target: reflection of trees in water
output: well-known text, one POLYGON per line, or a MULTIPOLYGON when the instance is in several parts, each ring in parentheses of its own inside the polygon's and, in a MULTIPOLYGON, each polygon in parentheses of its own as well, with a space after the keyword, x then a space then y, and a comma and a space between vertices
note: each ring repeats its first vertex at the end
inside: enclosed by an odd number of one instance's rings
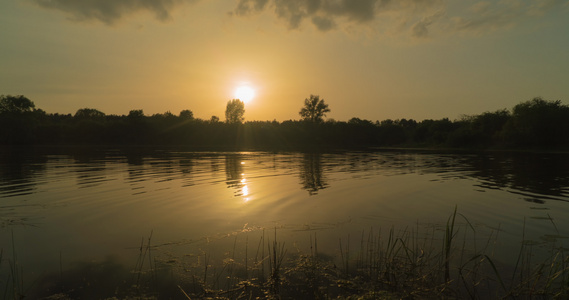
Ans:
MULTIPOLYGON (((444 180, 475 178, 478 182, 475 186, 485 189, 504 189, 511 193, 518 194, 527 201, 542 203, 547 200, 569 201, 569 156, 565 154, 560 154, 497 152, 493 153, 469 154, 420 154, 409 158, 415 160, 416 171, 425 174, 436 174, 444 180)), ((392 163, 383 166, 391 168, 392 163)), ((410 161, 403 165, 411 165, 410 161)))
POLYGON ((235 196, 241 196, 245 194, 243 190, 246 186, 243 167, 243 156, 239 154, 233 155, 226 155, 225 158, 226 182, 228 188, 235 188, 235 196))
POLYGON ((77 184, 78 188, 84 188, 97 186, 104 182, 109 180, 106 175, 107 166, 106 165, 107 158, 105 152, 92 151, 94 152, 88 151, 84 152, 80 151, 72 154, 74 161, 77 184))
POLYGON ((327 187, 328 186, 323 175, 322 164, 322 154, 318 153, 305 153, 301 165, 300 176, 302 188, 308 191, 310 195, 315 195, 318 191, 327 187))
POLYGON ((191 174, 194 166, 194 160, 190 158, 183 158, 179 160, 180 171, 184 174, 191 174))
POLYGON ((360 178, 378 175, 402 175, 411 173, 428 174, 434 174, 443 180, 466 179, 474 179, 478 182, 475 185, 483 189, 503 189, 511 193, 519 194, 521 198, 531 202, 542 203, 548 200, 569 201, 569 155, 565 154, 521 153, 503 152, 471 154, 451 153, 424 153, 412 152, 403 152, 348 153, 336 155, 306 154, 302 158, 300 175, 302 188, 309 191, 310 195, 316 194, 319 190, 329 187, 323 175, 322 165, 329 165, 334 169, 330 172, 347 172, 356 174, 360 178))
MULTIPOLYGON (((145 162, 145 156, 142 152, 136 151, 127 151, 123 154, 125 154, 127 162, 128 168, 127 166, 128 181, 131 185, 136 182, 144 181, 145 175, 146 174, 144 166, 145 162)), ((140 187, 133 187, 133 190, 140 189, 140 187)))
MULTIPOLYGON (((330 187, 322 167, 326 166, 326 172, 341 173, 352 173, 354 178, 369 178, 377 176, 389 176, 409 174, 432 174, 442 180, 465 179, 474 180, 474 185, 482 190, 499 189, 519 195, 519 198, 538 203, 546 201, 569 201, 569 155, 563 154, 492 152, 470 154, 460 153, 441 153, 410 151, 405 152, 351 152, 339 154, 329 154, 307 153, 300 157, 295 155, 271 154, 256 155, 255 160, 260 161, 265 170, 273 170, 279 173, 291 172, 300 166, 299 176, 301 187, 311 195, 317 194, 319 190, 330 187)), ((144 152, 125 152, 128 176, 128 182, 138 194, 149 180, 158 182, 182 179, 184 187, 209 178, 208 173, 222 172, 225 167, 227 187, 234 189, 236 196, 245 196, 248 192, 243 162, 252 157, 247 153, 220 153, 203 155, 198 153, 144 152)), ((0 194, 2 198, 33 193, 38 183, 38 177, 45 176, 45 169, 52 165, 52 161, 61 159, 31 151, 0 151, 0 194)), ((84 187, 101 185, 116 177, 117 160, 125 164, 124 157, 117 158, 116 153, 90 151, 71 154, 72 159, 57 162, 58 166, 70 167, 77 179, 77 187, 84 187)), ((249 168, 260 167, 256 165, 249 168)))
POLYGON ((194 179, 193 181, 192 175, 195 163, 194 159, 190 157, 184 157, 186 158, 181 158, 179 161, 179 165, 182 176, 183 186, 190 186, 194 184, 194 179))
POLYGON ((136 166, 140 166, 144 165, 144 156, 142 153, 138 152, 128 152, 130 153, 126 153, 125 155, 127 159, 127 164, 129 165, 136 166))
POLYGON ((210 162, 210 170, 212 173, 216 173, 219 172, 222 162, 216 157, 215 159, 212 158, 210 162))
POLYGON ((76 172, 77 183, 78 187, 82 188, 93 187, 97 186, 108 180, 105 173, 106 169, 106 166, 104 162, 91 162, 80 167, 82 168, 77 169, 76 172))
POLYGON ((481 187, 493 189, 507 188, 512 189, 514 193, 519 193, 525 200, 538 203, 543 203, 546 199, 569 201, 569 159, 566 155, 527 153, 520 153, 516 154, 507 154, 485 155, 479 156, 469 162, 473 169, 471 176, 482 180, 481 187), (556 198, 554 197, 561 197, 565 199, 556 198))
POLYGON ((34 179, 43 174, 45 171, 48 158, 44 155, 39 155, 18 149, 13 151, 9 150, 5 152, 0 153, 0 197, 8 197, 26 195, 34 193, 37 181, 34 179))
POLYGON ((178 161, 178 159, 169 153, 162 153, 154 152, 144 155, 143 153, 135 152, 126 153, 128 166, 129 180, 131 182, 139 182, 148 180, 152 178, 158 179, 159 182, 164 181, 169 181, 175 178, 176 174, 180 172, 185 173, 191 171, 191 163, 182 160, 178 161))

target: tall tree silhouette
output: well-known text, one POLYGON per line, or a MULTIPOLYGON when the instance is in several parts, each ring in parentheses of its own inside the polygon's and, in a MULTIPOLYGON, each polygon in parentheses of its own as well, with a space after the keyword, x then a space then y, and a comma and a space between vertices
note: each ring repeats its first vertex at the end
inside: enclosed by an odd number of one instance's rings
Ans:
POLYGON ((245 114, 244 104, 241 100, 237 99, 233 99, 227 102, 227 104, 225 114, 227 124, 228 123, 242 123, 244 120, 244 112, 245 114))
POLYGON ((301 117, 305 120, 313 122, 321 122, 323 117, 326 116, 326 113, 331 111, 326 103, 325 105, 324 99, 320 99, 319 95, 310 95, 310 98, 305 99, 304 106, 299 113, 301 117))

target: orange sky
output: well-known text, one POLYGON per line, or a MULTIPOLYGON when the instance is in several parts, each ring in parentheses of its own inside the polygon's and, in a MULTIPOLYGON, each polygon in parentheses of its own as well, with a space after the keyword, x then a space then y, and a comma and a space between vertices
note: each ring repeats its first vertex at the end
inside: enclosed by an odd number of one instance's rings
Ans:
POLYGON ((121 1, 99 0, 84 1, 62 0, 7 0, 0 2, 0 94, 24 94, 48 113, 73 113, 80 108, 96 108, 108 114, 127 114, 132 109, 143 109, 147 115, 169 111, 175 114, 184 109, 191 109, 196 117, 208 119, 213 115, 223 117, 226 102, 234 97, 235 89, 243 83, 253 88, 256 95, 246 106, 245 120, 279 120, 298 119, 303 100, 311 94, 320 95, 331 107, 328 117, 342 121, 355 117, 373 120, 405 118, 423 119, 458 118, 463 114, 474 114, 506 108, 537 96, 550 100, 569 101, 569 1, 543 0, 460 1, 418 0, 387 1, 383 0, 291 0, 287 1, 265 0, 135 0, 121 1))

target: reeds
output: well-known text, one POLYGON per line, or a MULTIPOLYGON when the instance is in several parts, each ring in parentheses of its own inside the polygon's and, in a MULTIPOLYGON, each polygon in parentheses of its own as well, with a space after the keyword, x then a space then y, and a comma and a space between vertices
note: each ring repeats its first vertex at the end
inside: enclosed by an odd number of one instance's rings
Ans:
MULTIPOLYGON (((322 249, 315 233, 309 236, 310 244, 308 252, 299 249, 289 252, 284 242, 280 242, 275 227, 274 234, 266 235, 264 229, 260 234, 255 251, 250 251, 248 232, 241 243, 235 236, 232 249, 216 260, 213 255, 206 252, 196 255, 187 255, 193 262, 180 260, 177 271, 164 265, 155 257, 157 248, 151 246, 152 232, 147 240, 143 239, 139 248, 139 256, 133 270, 133 290, 125 295, 143 296, 147 299, 173 298, 192 299, 214 298, 219 299, 341 299, 461 298, 470 299, 529 298, 566 299, 569 295, 569 257, 558 242, 550 243, 547 256, 538 256, 534 247, 525 240, 525 230, 513 262, 509 267, 495 258, 492 246, 496 244, 497 234, 485 235, 488 239, 477 240, 477 229, 455 208, 443 226, 424 229, 418 223, 414 226, 401 229, 393 227, 386 230, 371 228, 361 231, 355 239, 349 235, 340 238, 335 254, 333 249, 322 249), (166 269, 172 276, 164 276, 166 269)), ((24 295, 22 271, 18 269, 15 248, 13 244, 13 257, 9 260, 9 276, 1 281, 6 285, 2 299, 19 299, 24 295)), ((0 250, 0 270, 2 266, 4 252, 0 250)))
POLYGON ((24 286, 24 282, 23 269, 20 265, 18 260, 16 248, 16 244, 14 238, 14 234, 12 230, 11 234, 11 238, 12 254, 11 258, 6 259, 8 263, 8 269, 5 273, 5 279, 3 279, 2 272, 3 268, 2 268, 4 260, 4 253, 3 249, 0 249, 0 284, 4 285, 3 299, 24 299, 26 292, 24 286))
MULTIPOLYGON (((477 232, 473 224, 455 208, 442 228, 433 227, 432 231, 422 230, 419 225, 399 230, 392 227, 385 231, 372 228, 359 234, 359 239, 356 244, 350 235, 339 239, 337 256, 328 256, 319 249, 317 235, 311 235, 309 252, 288 253, 284 243, 278 243, 276 229, 273 240, 267 240, 264 231, 252 263, 248 263, 247 254, 242 264, 246 269, 246 278, 240 278, 241 285, 236 285, 240 293, 232 294, 235 300, 246 296, 256 298, 307 299, 346 298, 457 298, 482 299, 489 298, 530 298, 536 296, 547 298, 569 297, 569 259, 562 247, 551 245, 549 256, 541 258, 539 262, 535 261, 536 252, 526 243, 521 243, 518 262, 511 268, 495 260, 493 246, 498 233, 491 232, 486 239, 478 240, 477 232), (242 286, 247 282, 247 290, 242 286)), ((217 290, 214 295, 232 298, 226 291, 217 290)), ((199 298, 204 295, 197 293, 189 296, 199 298)), ((233 256, 235 264, 237 259, 233 256)))

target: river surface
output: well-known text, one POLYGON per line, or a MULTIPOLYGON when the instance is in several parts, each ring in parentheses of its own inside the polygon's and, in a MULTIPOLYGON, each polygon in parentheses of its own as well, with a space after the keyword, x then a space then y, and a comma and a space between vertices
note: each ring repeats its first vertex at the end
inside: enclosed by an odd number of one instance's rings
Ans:
POLYGON ((17 261, 28 282, 51 272, 60 272, 82 262, 112 258, 134 267, 142 242, 154 244, 154 255, 163 261, 178 262, 180 256, 194 256, 197 262, 202 252, 221 261, 232 252, 253 256, 261 235, 275 236, 292 251, 306 251, 317 238, 318 250, 337 257, 342 242, 355 248, 365 232, 395 228, 400 231, 410 227, 418 232, 441 231, 456 206, 459 215, 458 222, 472 224, 482 242, 492 234, 492 243, 498 260, 507 261, 524 240, 533 242, 536 246, 554 243, 567 246, 569 231, 569 154, 551 154, 490 152, 484 153, 441 153, 421 151, 335 152, 327 153, 275 152, 192 152, 168 150, 136 151, 111 150, 1 151, 0 164, 0 245, 5 259, 0 269, 8 269, 7 260, 17 261))

